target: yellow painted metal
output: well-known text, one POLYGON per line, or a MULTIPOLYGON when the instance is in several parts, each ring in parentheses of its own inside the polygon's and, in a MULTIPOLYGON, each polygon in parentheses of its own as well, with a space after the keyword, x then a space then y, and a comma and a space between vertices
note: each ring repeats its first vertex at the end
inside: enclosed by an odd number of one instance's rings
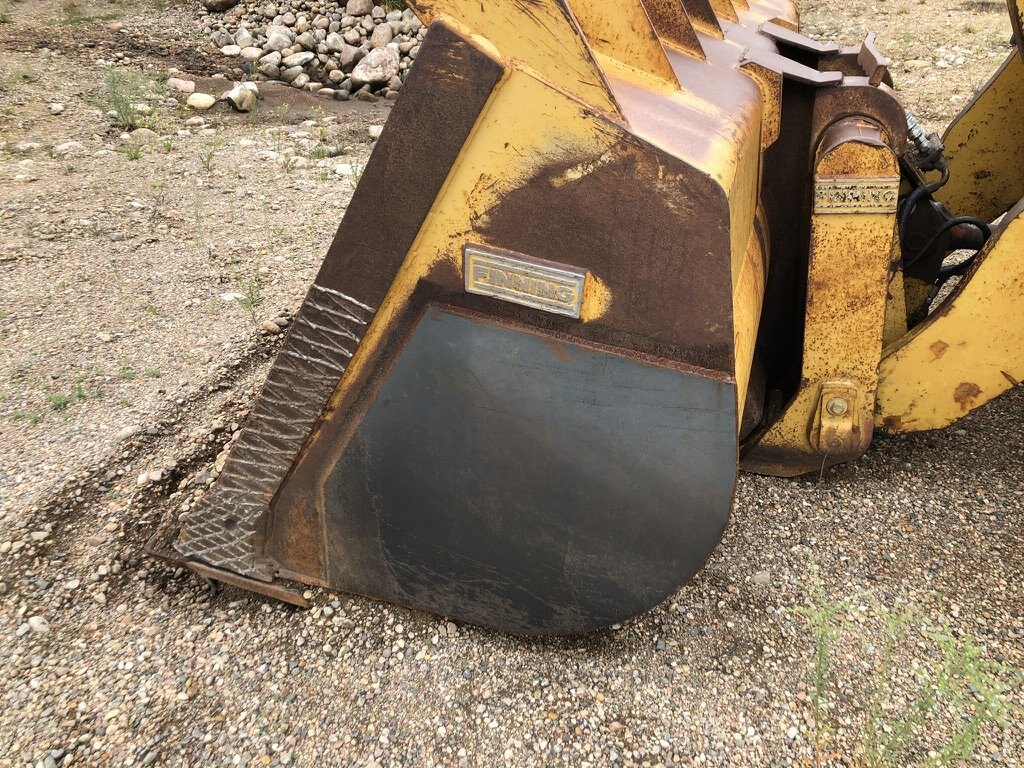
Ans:
MULTIPOLYGON (((645 51, 619 47, 622 41, 606 40, 593 52, 580 29, 595 32, 604 28, 579 9, 583 1, 570 3, 580 20, 555 0, 532 2, 530 15, 510 4, 444 0, 425 8, 415 3, 428 19, 443 19, 471 39, 481 50, 504 64, 507 70, 484 109, 327 407, 333 408, 366 384, 373 361, 390 328, 420 282, 444 261, 462 271, 461 243, 472 242, 487 246, 486 215, 509 192, 520 187, 544 167, 566 161, 566 170, 553 184, 572 184, 601 166, 601 159, 579 163, 578 158, 612 158, 618 143, 639 137, 699 170, 718 183, 729 200, 738 401, 740 409, 745 401, 764 288, 764 258, 753 227, 758 211, 758 179, 765 121, 772 136, 780 104, 775 98, 764 112, 756 79, 738 69, 743 48, 733 45, 732 60, 720 54, 718 62, 707 61, 675 46, 664 47, 654 38, 672 71, 672 80, 622 59, 645 51), (719 86, 708 96, 709 79, 719 86)), ((581 322, 599 320, 616 299, 603 274, 590 274, 584 286, 581 322)), ((685 193, 679 179, 662 166, 643 180, 663 188, 668 200, 685 193)), ((622 2, 599 4, 605 14, 623 8, 622 2)), ((772 0, 781 13, 790 6, 785 0, 772 0)))
POLYGON ((877 124, 847 118, 831 126, 823 136, 817 152, 815 178, 815 210, 811 222, 811 247, 808 270, 801 385, 781 416, 745 455, 741 466, 751 471, 791 477, 854 458, 866 449, 871 440, 878 360, 881 354, 895 233, 895 203, 900 177, 899 163, 877 124), (823 408, 843 402, 842 413, 831 412, 823 421, 823 408))
POLYGON ((736 9, 731 0, 710 0, 713 9, 720 20, 728 22, 737 22, 739 19, 736 9))
POLYGON ((693 24, 681 0, 643 0, 648 15, 657 35, 665 45, 674 46, 682 52, 703 59, 705 55, 693 24))
POLYGON ((1012 209, 969 272, 940 306, 881 360, 877 412, 881 432, 902 433, 944 428, 1013 387, 1024 378, 1024 325, 1020 318, 1024 291, 1024 200, 1012 209))
POLYGON ((466 35, 485 39, 507 59, 528 64, 542 79, 596 107, 614 113, 617 108, 603 75, 575 19, 558 0, 532 0, 527 13, 513 3, 485 2, 478 0, 448 0, 430 3, 414 0, 409 4, 426 24, 441 19, 466 35))
POLYGON ((724 40, 724 34, 719 21, 709 0, 682 0, 688 15, 695 29, 700 33, 713 39, 724 40))
POLYGON ((762 149, 766 149, 776 142, 781 132, 781 109, 783 78, 782 74, 753 61, 746 61, 740 68, 753 79, 760 89, 764 107, 763 111, 761 145, 762 149))
MULTIPOLYGON (((738 391, 743 393, 738 402, 738 423, 742 424, 753 360, 766 283, 767 255, 763 253, 761 243, 756 231, 752 228, 744 260, 735 283, 733 306, 736 381, 738 391)), ((763 211, 758 211, 759 219, 763 225, 763 211)))
MULTIPOLYGON (((883 340, 883 347, 888 348, 905 336, 908 330, 908 324, 905 282, 902 269, 895 269, 892 274, 889 283, 883 340)), ((894 242, 893 264, 898 264, 900 259, 898 237, 894 242)))
POLYGON ((936 197, 956 215, 974 216, 986 221, 993 221, 1024 196, 1024 175, 1021 171, 1021 162, 1024 157, 1024 59, 1015 48, 985 87, 953 122, 944 137, 950 172, 949 182, 936 193, 936 197))
POLYGON ((617 0, 586 0, 572 3, 572 8, 582 30, 595 52, 636 68, 641 69, 664 81, 670 87, 678 87, 676 76, 642 3, 624 3, 617 0))

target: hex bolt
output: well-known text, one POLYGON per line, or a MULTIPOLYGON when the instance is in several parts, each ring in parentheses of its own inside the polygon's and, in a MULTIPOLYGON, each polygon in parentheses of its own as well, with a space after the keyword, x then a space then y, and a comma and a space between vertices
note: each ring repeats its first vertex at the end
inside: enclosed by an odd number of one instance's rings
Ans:
POLYGON ((849 409, 849 405, 846 399, 841 397, 833 397, 826 403, 826 409, 829 414, 837 417, 845 415, 849 409))

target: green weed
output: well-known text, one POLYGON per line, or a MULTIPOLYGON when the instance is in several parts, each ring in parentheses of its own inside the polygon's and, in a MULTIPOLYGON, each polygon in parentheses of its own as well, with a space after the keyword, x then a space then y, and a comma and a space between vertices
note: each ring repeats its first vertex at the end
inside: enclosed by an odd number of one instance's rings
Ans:
POLYGON ((110 118, 113 126, 128 131, 148 126, 151 121, 149 116, 139 112, 135 105, 143 102, 156 88, 156 83, 141 73, 124 70, 111 70, 105 74, 103 85, 103 94, 109 110, 114 113, 110 118))
POLYGON ((1021 670, 985 658, 979 643, 971 636, 955 636, 942 612, 930 621, 918 607, 888 608, 872 593, 860 593, 836 600, 826 598, 820 578, 814 570, 807 604, 800 611, 812 633, 813 649, 810 698, 814 761, 817 768, 838 757, 859 768, 951 768, 974 763, 974 754, 986 732, 1005 727, 1014 708, 1007 695, 1012 686, 1024 680, 1021 670), (866 674, 843 668, 842 675, 847 684, 843 697, 836 694, 835 650, 840 644, 851 650, 870 668, 866 674), (869 606, 880 627, 851 622, 848 617, 863 604, 869 606), (851 745, 839 744, 835 736, 836 724, 841 722, 860 738, 851 745), (894 691, 894 681, 899 681, 901 690, 910 692, 909 699, 894 691), (909 665, 903 656, 909 648, 915 654, 909 665))
POLYGON ((139 160, 141 157, 143 152, 141 143, 134 142, 133 143, 120 147, 117 151, 125 155, 128 160, 135 161, 139 160))
POLYGON ((199 153, 199 157, 201 165, 208 173, 211 172, 213 167, 215 154, 215 149, 210 148, 199 153))
POLYGON ((71 401, 71 399, 68 395, 61 393, 56 393, 49 396, 49 405, 52 411, 61 411, 67 408, 71 401))
POLYGON ((235 276, 240 295, 236 300, 237 304, 249 315, 255 325, 259 325, 258 307, 263 303, 262 288, 262 283, 257 264, 251 272, 244 274, 240 271, 236 271, 235 276))

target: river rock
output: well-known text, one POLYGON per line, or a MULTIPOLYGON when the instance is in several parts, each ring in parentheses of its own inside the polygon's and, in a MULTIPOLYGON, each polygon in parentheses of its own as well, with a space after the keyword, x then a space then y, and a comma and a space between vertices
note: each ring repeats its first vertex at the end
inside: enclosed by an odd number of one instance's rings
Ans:
POLYGON ((173 90, 181 93, 190 94, 195 91, 195 81, 172 77, 166 80, 167 86, 173 90))
POLYGON ((374 8, 373 0, 348 0, 346 7, 346 14, 350 16, 361 16, 371 14, 374 8))
POLYGON ((211 108, 216 102, 216 98, 210 94, 200 93, 192 93, 186 101, 186 105, 191 108, 197 110, 206 110, 211 108))
POLYGON ((223 95, 222 99, 226 101, 236 110, 240 112, 250 112, 256 105, 258 94, 258 88, 255 83, 249 82, 237 84, 223 95))
POLYGON ((381 48, 387 46, 393 40, 393 33, 389 23, 376 26, 370 38, 370 48, 381 48))
POLYGON ((311 52, 301 52, 299 53, 295 53, 284 58, 282 61, 284 67, 289 68, 297 66, 301 67, 304 66, 315 58, 317 56, 311 52))
POLYGON ((251 33, 246 28, 241 28, 235 33, 234 40, 235 44, 244 49, 245 48, 253 46, 255 41, 251 33))
POLYGON ((273 51, 281 51, 287 48, 291 47, 293 38, 290 32, 285 27, 279 26, 271 26, 267 32, 267 41, 266 46, 273 51))
POLYGON ((367 84, 374 86, 382 86, 399 73, 400 55, 396 45, 388 45, 388 46, 371 50, 353 69, 352 76, 353 85, 357 88, 367 84))
POLYGON ((325 43, 329 52, 334 53, 338 53, 342 51, 347 44, 342 35, 336 32, 334 32, 327 35, 325 43))

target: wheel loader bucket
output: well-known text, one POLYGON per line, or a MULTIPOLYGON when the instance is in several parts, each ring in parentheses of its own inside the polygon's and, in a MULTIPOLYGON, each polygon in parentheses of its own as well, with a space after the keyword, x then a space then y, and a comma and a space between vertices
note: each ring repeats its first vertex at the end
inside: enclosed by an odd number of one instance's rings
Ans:
POLYGON ((348 591, 519 634, 582 632, 619 622, 660 603, 704 565, 729 518, 742 436, 749 461, 763 466, 835 463, 860 454, 870 440, 874 384, 836 378, 827 365, 800 377, 804 336, 832 345, 855 372, 877 372, 906 122, 871 40, 852 52, 801 38, 790 0, 654 0, 439 1, 413 4, 430 29, 330 248, 217 482, 172 537, 152 549, 208 576, 287 598, 283 585, 297 582, 348 591), (819 312, 851 305, 850 291, 872 305, 843 330, 805 320, 803 286, 848 267, 826 258, 829 243, 862 277, 823 296, 819 312), (809 414, 793 417, 814 434, 799 444, 769 430, 777 391, 809 414))

